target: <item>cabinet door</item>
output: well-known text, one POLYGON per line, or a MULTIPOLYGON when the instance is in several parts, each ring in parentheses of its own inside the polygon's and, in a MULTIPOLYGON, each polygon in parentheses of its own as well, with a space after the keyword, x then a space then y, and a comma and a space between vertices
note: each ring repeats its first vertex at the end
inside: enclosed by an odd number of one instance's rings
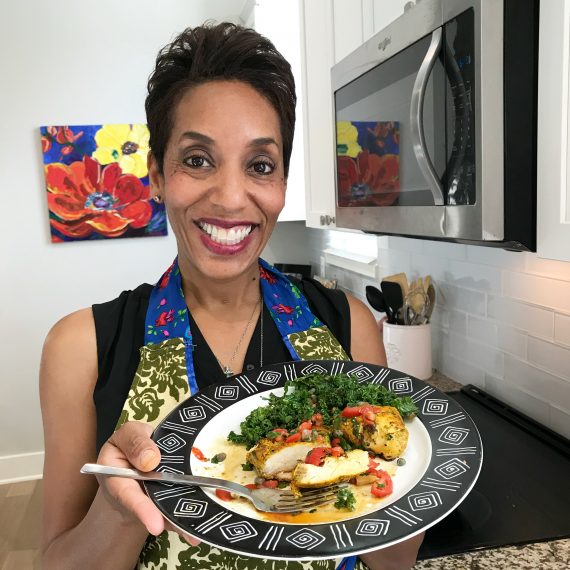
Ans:
POLYGON ((290 63, 295 80, 297 96, 296 117, 296 128, 287 184, 287 188, 285 206, 279 217, 278 221, 292 221, 305 219, 305 178, 303 121, 304 107, 303 93, 304 87, 301 59, 301 43, 300 4, 299 0, 284 2, 276 2, 272 0, 256 0, 254 8, 254 25, 256 30, 270 39, 285 58, 290 63))
POLYGON ((570 0, 548 0, 540 5, 539 60, 537 169, 537 255, 542 257, 570 262, 570 61, 570 0))
POLYGON ((317 228, 334 228, 335 204, 334 190, 335 186, 334 173, 334 134, 333 113, 330 70, 334 62, 333 13, 331 0, 302 0, 302 36, 304 41, 302 48, 302 60, 304 67, 303 77, 305 84, 304 100, 305 106, 305 119, 304 123, 305 145, 306 217, 307 226, 317 228))

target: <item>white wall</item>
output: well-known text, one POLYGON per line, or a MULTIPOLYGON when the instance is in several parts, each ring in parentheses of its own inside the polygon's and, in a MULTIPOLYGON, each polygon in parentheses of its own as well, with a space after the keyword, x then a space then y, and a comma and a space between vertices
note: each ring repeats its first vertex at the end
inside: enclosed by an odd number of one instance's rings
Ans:
MULTIPOLYGON (((247 3, 243 0, 208 1, 204 0, 136 0, 85 2, 67 0, 7 2, 0 3, 0 67, 2 74, 0 93, 0 186, 4 204, 0 235, 0 363, 0 481, 37 476, 41 473, 43 441, 38 393, 38 367, 43 339, 54 321, 73 310, 113 298, 122 290, 157 279, 175 255, 174 236, 60 244, 51 244, 39 133, 40 125, 122 123, 145 122, 144 101, 147 80, 158 50, 186 26, 197 25, 209 18, 236 20, 247 3)), ((287 242, 299 243, 299 223, 279 224, 266 256, 269 261, 307 262, 308 258, 303 247, 298 247, 300 258, 289 252, 287 242)))

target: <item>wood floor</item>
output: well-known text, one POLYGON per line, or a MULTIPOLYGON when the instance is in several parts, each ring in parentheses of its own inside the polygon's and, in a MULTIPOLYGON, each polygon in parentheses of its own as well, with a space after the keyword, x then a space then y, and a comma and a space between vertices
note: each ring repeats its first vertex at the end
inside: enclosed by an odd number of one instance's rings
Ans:
POLYGON ((40 561, 39 552, 41 525, 41 506, 42 480, 0 485, 0 570, 35 570, 40 568, 40 561))

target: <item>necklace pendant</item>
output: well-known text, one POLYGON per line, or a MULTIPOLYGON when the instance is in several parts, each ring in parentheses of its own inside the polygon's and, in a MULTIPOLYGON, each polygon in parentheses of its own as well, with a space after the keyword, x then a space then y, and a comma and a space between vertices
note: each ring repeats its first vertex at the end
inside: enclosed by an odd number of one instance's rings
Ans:
POLYGON ((227 378, 233 375, 233 371, 228 367, 230 366, 224 366, 223 369, 223 371, 227 378))

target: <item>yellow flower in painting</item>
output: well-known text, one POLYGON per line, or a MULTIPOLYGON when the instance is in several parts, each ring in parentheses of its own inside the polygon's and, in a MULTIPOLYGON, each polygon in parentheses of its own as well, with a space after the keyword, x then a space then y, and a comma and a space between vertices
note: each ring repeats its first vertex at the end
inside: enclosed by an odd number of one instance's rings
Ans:
POLYGON ((112 125, 104 125, 94 136, 97 147, 92 156, 96 160, 102 165, 106 165, 115 162, 119 164, 123 173, 129 173, 143 179, 148 173, 147 164, 147 156, 149 149, 149 132, 146 124, 114 124, 112 125))
POLYGON ((362 150, 361 146, 357 143, 358 132, 355 126, 350 121, 337 121, 337 155, 342 156, 349 156, 355 158, 362 150))

